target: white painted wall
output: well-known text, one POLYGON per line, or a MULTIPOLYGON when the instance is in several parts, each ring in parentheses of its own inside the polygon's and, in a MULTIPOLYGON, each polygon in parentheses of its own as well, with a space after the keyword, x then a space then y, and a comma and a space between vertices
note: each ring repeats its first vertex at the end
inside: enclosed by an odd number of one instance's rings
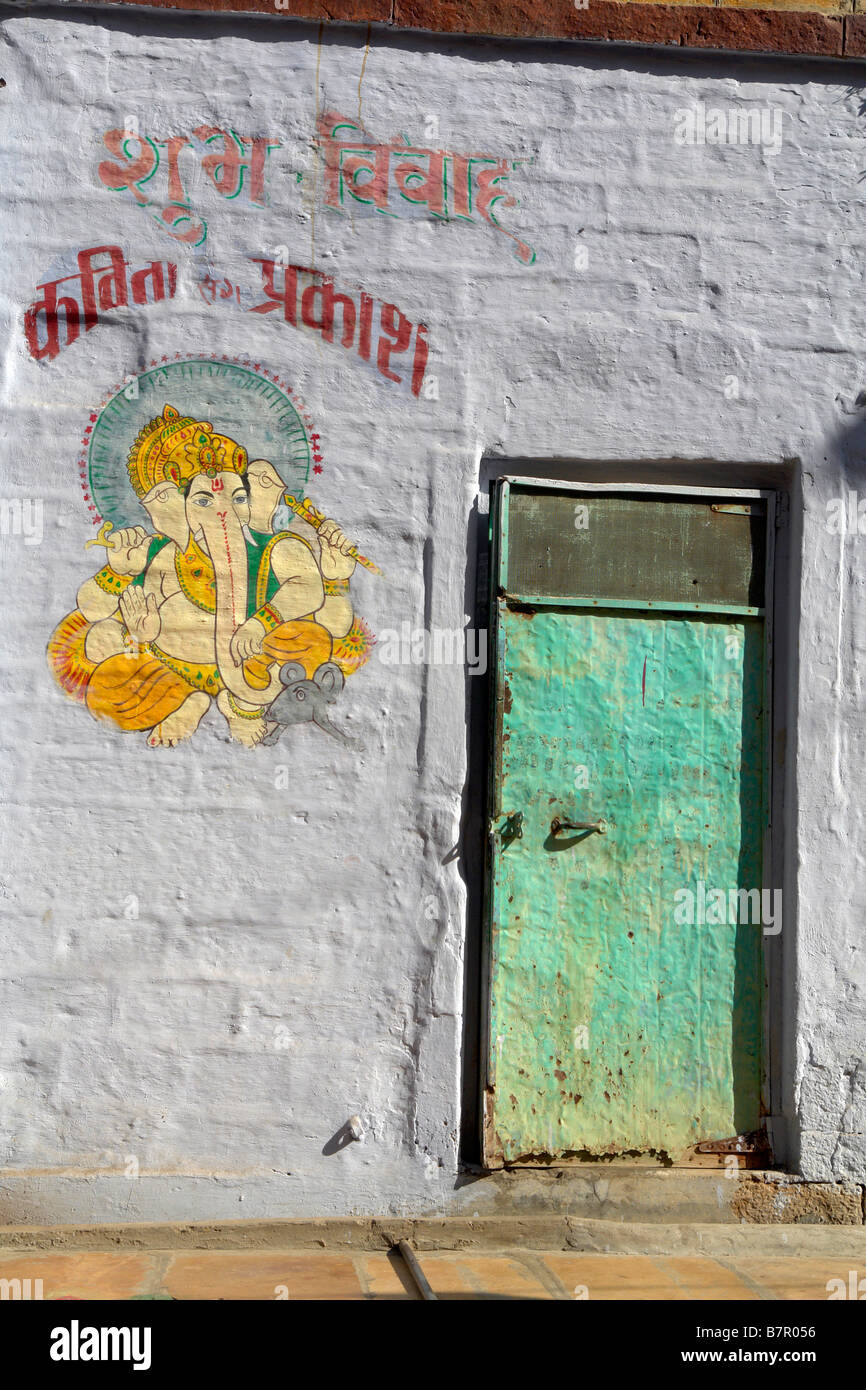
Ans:
POLYGON ((466 891, 455 861, 466 775, 465 682, 461 669, 371 664, 350 681, 336 716, 364 745, 353 751, 306 728, 273 750, 233 746, 213 713, 188 745, 167 752, 95 721, 60 695, 45 666, 46 639, 99 561, 76 472, 83 427, 119 377, 166 353, 246 354, 276 370, 302 395, 321 433, 326 468, 309 490, 386 573, 357 579, 357 606, 374 627, 465 622, 466 537, 483 455, 540 459, 610 460, 705 459, 732 465, 801 459, 804 502, 797 728, 787 731, 797 799, 789 802, 785 1092, 791 1161, 807 1177, 866 1176, 866 1002, 861 946, 864 910, 863 537, 830 535, 824 505, 848 486, 866 497, 858 392, 862 389, 865 129, 850 67, 375 35, 365 61, 363 30, 327 31, 253 21, 65 11, 9 14, 4 25, 2 163, 3 497, 43 499, 43 543, 2 536, 2 950, 0 954, 0 1219, 13 1222, 428 1212, 455 1204, 466 891), (521 205, 501 215, 538 253, 533 266, 519 264, 505 236, 485 224, 341 215, 323 207, 310 144, 317 108, 359 111, 376 137, 421 141, 432 117, 445 148, 533 159, 510 179, 521 205), (427 322, 439 399, 412 398, 346 353, 275 320, 203 304, 193 282, 204 255, 227 276, 256 284, 246 258, 279 246, 427 322), (204 122, 275 135, 267 210, 198 190, 210 235, 199 253, 173 242, 147 213, 97 180, 103 133, 130 112, 160 139, 204 122), (173 304, 114 316, 47 363, 27 356, 22 313, 66 253, 107 241, 124 247, 133 263, 175 258, 182 286, 173 304), (677 145, 674 113, 690 106, 780 110, 782 147, 677 145), (364 1140, 327 1155, 322 1148, 355 1112, 365 1123, 364 1140), (277 767, 288 765, 291 789, 276 789, 277 767))

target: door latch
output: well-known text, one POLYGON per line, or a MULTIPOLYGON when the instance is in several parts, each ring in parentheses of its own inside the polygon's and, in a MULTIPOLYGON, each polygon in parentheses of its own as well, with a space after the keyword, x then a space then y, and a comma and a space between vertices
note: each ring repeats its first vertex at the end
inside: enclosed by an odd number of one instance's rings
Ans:
POLYGON ((523 812, 505 813, 505 824, 498 833, 502 840, 511 840, 517 838, 523 839, 523 812))

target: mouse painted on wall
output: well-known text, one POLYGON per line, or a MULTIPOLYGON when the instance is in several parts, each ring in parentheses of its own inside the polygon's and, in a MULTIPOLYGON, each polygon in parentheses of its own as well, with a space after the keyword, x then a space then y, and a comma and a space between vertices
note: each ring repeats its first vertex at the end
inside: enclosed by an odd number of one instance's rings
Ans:
POLYGON ((329 662, 320 665, 311 679, 306 676, 303 666, 297 662, 288 662, 281 667, 279 675, 284 688, 264 710, 264 718, 274 726, 261 741, 264 745, 276 744, 286 729, 299 724, 311 723, 344 743, 353 742, 330 722, 328 706, 334 703, 345 684, 344 674, 336 664, 329 662))

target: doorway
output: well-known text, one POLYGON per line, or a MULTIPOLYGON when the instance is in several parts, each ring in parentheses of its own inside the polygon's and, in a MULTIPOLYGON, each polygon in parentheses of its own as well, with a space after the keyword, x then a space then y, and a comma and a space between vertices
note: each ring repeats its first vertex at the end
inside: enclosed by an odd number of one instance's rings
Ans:
POLYGON ((483 1137, 485 1165, 626 1157, 662 1162, 706 1162, 702 1156, 751 1151, 767 1163, 764 938, 781 930, 779 896, 768 885, 768 737, 774 494, 770 491, 603 486, 505 478, 497 482, 491 511, 493 675, 486 952, 487 989, 483 1137))

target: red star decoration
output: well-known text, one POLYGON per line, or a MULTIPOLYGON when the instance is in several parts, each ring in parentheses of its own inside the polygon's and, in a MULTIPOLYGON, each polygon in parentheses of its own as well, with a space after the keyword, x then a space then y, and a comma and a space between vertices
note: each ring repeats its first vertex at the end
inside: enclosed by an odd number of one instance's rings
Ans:
POLYGON ((313 469, 314 474, 321 474, 323 470, 320 465, 316 464, 313 469))

